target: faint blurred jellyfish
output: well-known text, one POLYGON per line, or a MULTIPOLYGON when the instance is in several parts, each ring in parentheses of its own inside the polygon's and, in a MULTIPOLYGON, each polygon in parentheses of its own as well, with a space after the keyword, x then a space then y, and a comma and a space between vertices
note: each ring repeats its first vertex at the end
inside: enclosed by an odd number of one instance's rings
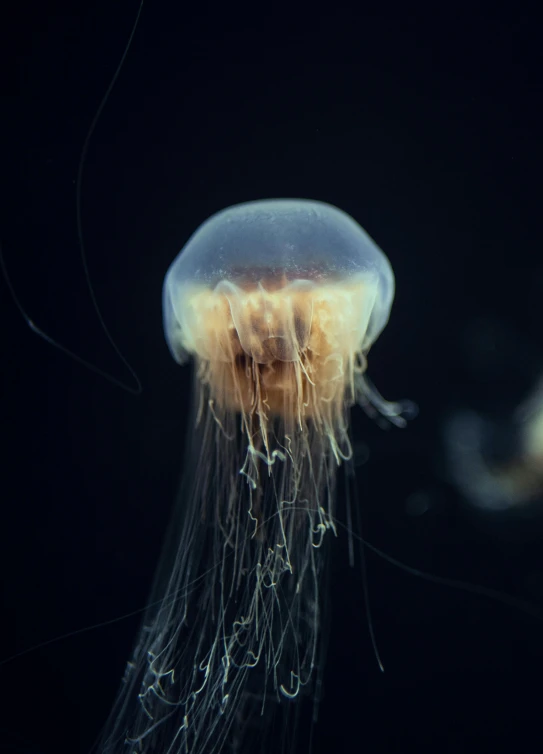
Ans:
MULTIPOLYGON (((488 512, 509 511, 526 511, 530 504, 537 503, 537 512, 542 513, 541 504, 543 497, 543 380, 541 380, 527 400, 521 403, 505 427, 500 427, 474 412, 462 411, 452 416, 445 424, 445 442, 452 479, 467 500, 477 508, 488 512)), ((531 506, 532 513, 536 511, 536 507, 531 506)))
POLYGON ((355 402, 402 427, 404 405, 384 401, 365 376, 367 352, 387 323, 394 293, 394 275, 386 256, 354 220, 335 207, 313 201, 280 199, 245 203, 217 213, 197 230, 168 270, 163 287, 164 332, 172 355, 180 363, 195 359, 195 417, 186 472, 174 523, 156 581, 155 603, 146 618, 117 703, 104 751, 209 753, 230 750, 258 751, 255 744, 248 744, 242 728, 252 723, 260 729, 269 708, 311 690, 320 661, 320 576, 324 566, 323 545, 330 531, 335 532, 334 504, 337 468, 352 457, 347 415, 355 402))

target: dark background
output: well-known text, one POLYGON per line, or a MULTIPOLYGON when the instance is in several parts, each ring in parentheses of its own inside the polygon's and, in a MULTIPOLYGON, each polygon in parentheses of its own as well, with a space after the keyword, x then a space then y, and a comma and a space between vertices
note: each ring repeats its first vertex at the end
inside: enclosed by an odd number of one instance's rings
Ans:
MULTIPOLYGON (((387 398, 412 397, 421 413, 406 430, 383 431, 355 408, 351 421, 359 455, 371 454, 357 470, 364 532, 369 541, 412 567, 493 588, 543 605, 542 525, 536 509, 497 517, 477 515, 450 483, 442 438, 448 414, 469 406, 496 420, 508 445, 510 413, 534 383, 543 364, 541 341, 543 278, 540 177, 543 168, 538 69, 529 31, 535 20, 497 10, 486 16, 475 5, 466 17, 449 13, 397 15, 394 6, 342 15, 312 9, 305 18, 254 8, 254 17, 161 1, 146 4, 130 52, 90 143, 82 186, 82 220, 90 277, 107 326, 145 388, 138 399, 84 368, 32 333, 14 306, 4 279, 0 282, 2 321, 2 465, 0 536, 2 594, 0 660, 52 638, 128 614, 144 606, 182 470, 191 373, 173 363, 161 331, 161 285, 166 269, 195 228, 213 212, 240 201, 279 196, 314 198, 335 204, 354 216, 386 252, 396 273, 397 295, 390 324, 370 355, 370 376, 387 398), (424 500, 425 513, 413 516, 413 500, 424 500)), ((543 622, 505 604, 415 578, 368 552, 367 566, 374 627, 386 672, 380 674, 369 641, 359 568, 348 569, 345 532, 341 528, 333 549, 330 648, 314 752, 402 752, 541 751, 543 737, 540 726, 543 622)), ((68 348, 131 386, 131 377, 105 339, 86 287, 76 230, 75 181, 83 141, 124 49, 137 11, 137 2, 20 5, 4 26, 10 74, 3 91, 2 243, 4 259, 18 296, 35 324, 68 348)), ((0 666, 0 751, 88 753, 108 713, 140 622, 138 614, 46 645, 0 666)))

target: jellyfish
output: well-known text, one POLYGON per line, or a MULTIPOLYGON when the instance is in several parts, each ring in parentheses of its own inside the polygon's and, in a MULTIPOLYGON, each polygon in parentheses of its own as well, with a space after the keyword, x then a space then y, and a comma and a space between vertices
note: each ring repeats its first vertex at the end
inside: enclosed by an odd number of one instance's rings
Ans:
POLYGON ((168 269, 163 286, 163 316, 166 341, 174 359, 181 365, 192 359, 194 375, 193 414, 186 467, 170 533, 158 571, 153 594, 104 739, 102 752, 157 752, 207 754, 225 751, 257 751, 256 744, 248 745, 246 733, 252 722, 261 731, 269 712, 313 693, 322 662, 322 584, 328 541, 336 535, 335 494, 338 469, 350 462, 349 411, 355 404, 402 427, 405 405, 384 400, 366 376, 367 353, 387 323, 394 294, 394 275, 388 259, 366 232, 347 214, 328 204, 307 200, 277 199, 238 204, 211 217, 196 231, 168 269))
POLYGON ((503 427, 473 411, 460 411, 451 416, 445 425, 444 436, 451 479, 474 508, 487 513, 524 512, 541 513, 543 496, 543 379, 540 377, 535 387, 527 398, 523 400, 503 427), (495 451, 501 444, 506 446, 504 450, 495 451), (504 434, 507 441, 503 443, 504 434))

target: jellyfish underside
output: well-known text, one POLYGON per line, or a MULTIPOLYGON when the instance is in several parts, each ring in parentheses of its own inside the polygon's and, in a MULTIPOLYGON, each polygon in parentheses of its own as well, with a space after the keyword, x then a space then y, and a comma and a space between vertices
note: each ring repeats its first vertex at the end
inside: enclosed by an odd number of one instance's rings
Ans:
POLYGON ((181 752, 258 751, 245 736, 251 724, 261 726, 270 711, 314 690, 321 663, 321 583, 329 532, 336 533, 334 504, 337 470, 352 457, 347 421, 350 408, 357 402, 401 424, 402 405, 385 402, 365 378, 367 350, 386 324, 393 295, 393 274, 386 257, 351 218, 329 205, 295 200, 273 200, 236 206, 211 218, 196 232, 168 271, 164 287, 165 336, 176 360, 194 359, 195 401, 188 462, 176 512, 148 611, 112 717, 102 751, 181 752))

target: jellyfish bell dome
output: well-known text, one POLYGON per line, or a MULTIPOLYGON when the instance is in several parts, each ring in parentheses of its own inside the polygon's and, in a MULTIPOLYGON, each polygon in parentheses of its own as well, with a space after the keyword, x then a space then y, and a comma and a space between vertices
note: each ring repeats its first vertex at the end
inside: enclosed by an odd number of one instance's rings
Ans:
POLYGON ((378 246, 355 220, 337 208, 323 202, 295 199, 270 199, 239 204, 220 211, 207 220, 198 228, 172 263, 165 278, 163 292, 163 311, 166 340, 173 356, 181 364, 189 354, 210 358, 206 321, 210 322, 220 299, 227 304, 228 312, 224 310, 218 315, 231 319, 244 351, 259 362, 271 358, 269 348, 262 350, 262 322, 267 328, 266 335, 273 357, 287 361, 296 358, 294 351, 307 346, 315 299, 327 298, 328 316, 337 319, 351 312, 342 325, 342 331, 351 330, 353 343, 348 346, 366 352, 387 324, 394 293, 394 275, 389 261, 378 246), (295 328, 297 339, 285 336, 285 328, 295 328))

